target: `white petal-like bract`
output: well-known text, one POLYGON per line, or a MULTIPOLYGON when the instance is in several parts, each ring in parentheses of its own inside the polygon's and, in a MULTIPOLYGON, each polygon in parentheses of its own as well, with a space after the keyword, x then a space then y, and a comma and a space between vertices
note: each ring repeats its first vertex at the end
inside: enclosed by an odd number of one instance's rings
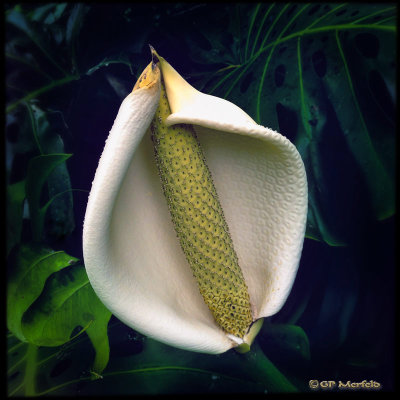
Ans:
MULTIPOLYGON (((142 333, 172 346, 207 353, 221 353, 237 345, 216 323, 202 297, 176 236, 157 171, 149 130, 160 96, 159 84, 149 89, 140 89, 133 92, 123 101, 101 156, 90 194, 85 219, 83 237, 84 261, 91 284, 101 300, 123 322, 142 333)), ((201 93, 189 85, 164 59, 160 63, 172 112, 168 124, 185 123, 194 125, 215 184, 244 277, 248 286, 254 320, 274 314, 282 307, 291 289, 298 267, 304 238, 307 208, 307 182, 303 162, 294 145, 282 135, 256 124, 245 112, 228 101, 201 93)))

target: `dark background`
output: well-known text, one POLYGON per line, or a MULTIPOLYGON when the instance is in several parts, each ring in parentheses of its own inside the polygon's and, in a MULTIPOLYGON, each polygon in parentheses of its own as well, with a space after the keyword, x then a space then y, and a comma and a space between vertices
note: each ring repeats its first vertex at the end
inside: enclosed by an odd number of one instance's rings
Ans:
MULTIPOLYGON (((265 327, 257 339, 263 352, 290 379, 299 384, 300 390, 308 390, 308 379, 353 381, 374 380, 382 384, 384 390, 394 390, 395 268, 395 220, 394 200, 395 118, 396 96, 390 94, 390 81, 395 84, 395 47, 394 34, 366 28, 339 32, 361 112, 374 137, 372 142, 383 144, 377 152, 387 171, 393 186, 392 191, 380 186, 379 172, 360 166, 348 139, 360 140, 356 129, 346 133, 346 122, 358 110, 341 107, 329 84, 329 79, 336 76, 338 88, 343 86, 343 98, 352 97, 342 71, 338 73, 341 57, 337 47, 333 46, 334 30, 315 35, 314 42, 307 42, 309 35, 302 38, 304 88, 309 92, 308 102, 314 104, 317 98, 322 115, 305 128, 298 102, 298 69, 279 60, 296 60, 296 40, 287 41, 287 49, 278 48, 272 56, 261 98, 261 114, 259 122, 281 132, 297 145, 306 165, 310 189, 310 212, 304 248, 296 281, 286 305, 267 323, 297 325, 305 335, 287 335, 265 327), (380 202, 387 215, 379 216, 367 182, 368 175, 377 177, 375 191, 382 191, 380 202), (307 129, 316 134, 311 140, 306 138, 307 129), (357 79, 368 70, 368 81, 357 79), (371 92, 362 93, 365 86, 371 92)), ((36 105, 43 113, 48 125, 38 125, 40 142, 47 152, 63 152, 73 154, 60 174, 58 191, 78 189, 61 196, 59 205, 48 212, 42 243, 82 259, 81 234, 87 199, 99 158, 122 99, 131 91, 138 76, 150 60, 149 43, 195 87, 207 93, 231 70, 226 67, 246 63, 245 51, 247 36, 252 46, 255 33, 260 30, 260 41, 283 9, 268 42, 300 30, 339 5, 312 4, 290 25, 291 18, 307 3, 294 5, 279 4, 271 10, 264 26, 260 22, 271 5, 263 4, 254 15, 257 4, 84 4, 67 3, 64 8, 53 6, 44 11, 43 4, 5 5, 6 97, 6 184, 12 184, 24 178, 29 160, 39 153, 32 136, 31 120, 21 99, 36 105), (60 84, 66 76, 71 81, 60 84)), ((396 10, 393 4, 354 3, 331 14, 320 25, 350 24, 358 18, 370 15, 365 24, 388 20, 387 24, 396 25, 396 10)), ((260 71, 269 53, 265 51, 226 97, 256 119, 257 91, 252 82, 259 82, 260 71)), ((143 351, 144 338, 112 318, 110 326, 111 359, 135 356, 143 351)), ((178 392, 186 377, 169 378, 174 386, 160 386, 160 391, 178 392)), ((21 243, 32 241, 29 218, 22 220, 21 243)), ((213 90, 213 94, 224 97, 236 74, 213 90)), ((74 385, 63 394, 80 394, 81 387, 74 385)), ((74 364, 61 364, 59 376, 74 364)), ((208 387, 208 391, 226 391, 226 385, 217 389, 208 387)), ((252 392, 260 389, 250 386, 242 390, 252 392)), ((139 385, 138 392, 146 393, 146 388, 139 385)))

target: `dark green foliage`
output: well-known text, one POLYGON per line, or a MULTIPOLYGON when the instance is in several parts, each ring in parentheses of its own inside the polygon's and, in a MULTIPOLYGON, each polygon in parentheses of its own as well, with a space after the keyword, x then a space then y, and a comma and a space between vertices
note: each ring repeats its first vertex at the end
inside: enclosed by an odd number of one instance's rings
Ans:
POLYGON ((10 395, 74 395, 239 392, 307 391, 309 379, 356 381, 375 379, 387 390, 394 390, 394 236, 396 61, 396 5, 381 3, 322 3, 164 4, 26 3, 5 7, 7 244, 8 266, 7 310, 8 338, 8 383, 10 395), (149 43, 198 89, 227 99, 244 109, 257 122, 280 132, 295 143, 306 165, 309 188, 309 211, 304 249, 296 281, 283 310, 266 321, 251 352, 242 356, 231 351, 219 356, 207 356, 170 348, 143 337, 113 318, 105 331, 110 314, 92 292, 82 265, 74 263, 82 257, 81 234, 87 198, 100 155, 119 106, 150 59, 149 43), (65 299, 64 307, 53 307, 65 299))
POLYGON ((10 371, 17 367, 24 379, 17 384, 10 381, 9 393, 31 395, 36 394, 36 381, 39 367, 37 357, 39 346, 51 347, 63 345, 69 342, 72 338, 85 331, 89 338, 95 351, 94 363, 90 366, 94 372, 101 372, 108 363, 109 351, 107 332, 107 327, 111 314, 98 299, 89 283, 85 270, 82 265, 75 265, 78 260, 62 251, 54 251, 38 245, 26 245, 19 248, 9 260, 10 270, 8 276, 7 299, 7 326, 10 332, 10 340, 13 344, 9 349, 9 359, 10 371), (27 353, 25 359, 18 361, 14 360, 12 349, 16 346, 23 348, 27 353), (16 344, 16 338, 28 345, 16 344), (18 364, 23 361, 22 365, 18 364))
POLYGON ((260 123, 282 133, 296 144, 306 165, 310 191, 307 236, 325 241, 332 245, 344 245, 353 234, 348 212, 350 204, 360 192, 374 217, 381 220, 394 214, 394 127, 395 47, 394 6, 335 4, 317 7, 310 4, 283 4, 263 5, 248 9, 250 25, 241 39, 244 55, 238 54, 230 70, 223 69, 204 86, 205 91, 231 100, 244 109, 260 123), (354 180, 360 181, 359 186, 354 186, 354 180), (344 199, 340 193, 346 189, 344 199))

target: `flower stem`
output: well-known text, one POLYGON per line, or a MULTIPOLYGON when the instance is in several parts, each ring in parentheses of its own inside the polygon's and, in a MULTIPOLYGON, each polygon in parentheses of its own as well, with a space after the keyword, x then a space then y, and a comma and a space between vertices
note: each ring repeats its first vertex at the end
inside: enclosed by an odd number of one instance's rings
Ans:
POLYGON ((26 356, 25 379, 26 384, 25 387, 25 396, 32 396, 36 395, 35 390, 36 360, 38 347, 32 344, 28 344, 27 352, 26 356))

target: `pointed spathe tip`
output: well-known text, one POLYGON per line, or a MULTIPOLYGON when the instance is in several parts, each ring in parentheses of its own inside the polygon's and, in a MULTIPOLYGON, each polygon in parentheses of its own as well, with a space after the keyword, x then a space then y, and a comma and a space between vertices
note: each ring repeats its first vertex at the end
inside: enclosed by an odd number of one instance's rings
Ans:
POLYGON ((150 49, 152 57, 152 60, 153 64, 157 64, 160 60, 160 58, 158 54, 152 45, 149 44, 150 49))

